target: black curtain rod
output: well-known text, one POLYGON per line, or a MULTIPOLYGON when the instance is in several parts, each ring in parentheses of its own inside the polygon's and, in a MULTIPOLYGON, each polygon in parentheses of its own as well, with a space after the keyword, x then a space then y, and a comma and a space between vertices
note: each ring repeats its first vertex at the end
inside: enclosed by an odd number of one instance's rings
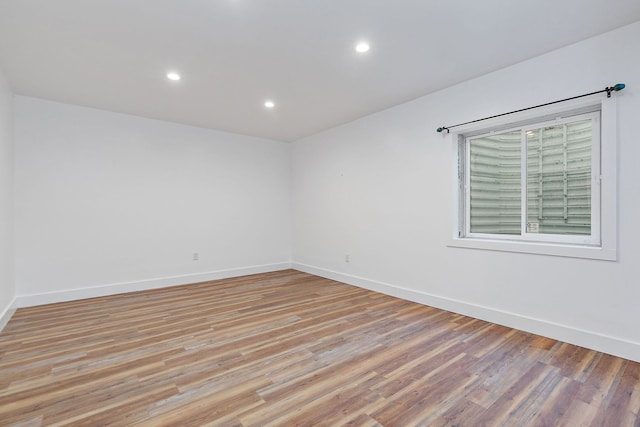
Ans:
POLYGON ((607 92, 607 98, 610 98, 613 91, 619 91, 625 88, 625 84, 619 83, 611 87, 606 87, 605 89, 572 97, 547 103, 534 106, 513 111, 496 115, 491 116, 462 123, 450 126, 444 126, 437 128, 437 132, 441 133, 441 132, 445 131, 449 133, 451 128, 482 121, 507 115, 529 110, 546 106, 579 98, 589 96, 600 93, 607 92))

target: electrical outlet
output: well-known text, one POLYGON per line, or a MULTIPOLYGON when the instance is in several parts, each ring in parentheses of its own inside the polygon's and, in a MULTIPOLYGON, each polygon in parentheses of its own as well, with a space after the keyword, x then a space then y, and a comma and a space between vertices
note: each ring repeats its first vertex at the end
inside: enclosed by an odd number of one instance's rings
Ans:
POLYGON ((199 259, 199 253, 195 252, 197 253, 193 253, 193 258, 192 256, 193 261, 198 261, 199 259))
POLYGON ((345 256, 345 263, 350 263, 350 256, 351 255, 347 254, 345 256))

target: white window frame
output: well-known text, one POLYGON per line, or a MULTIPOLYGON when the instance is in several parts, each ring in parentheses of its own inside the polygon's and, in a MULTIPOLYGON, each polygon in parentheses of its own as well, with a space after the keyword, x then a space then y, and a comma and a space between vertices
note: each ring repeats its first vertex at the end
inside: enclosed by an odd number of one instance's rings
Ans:
MULTIPOLYGON (((465 170, 465 195, 463 203, 465 212, 465 231, 463 235, 467 237, 485 239, 498 239, 524 241, 533 241, 598 246, 600 243, 600 119, 600 111, 571 115, 534 123, 509 129, 501 130, 500 133, 518 130, 521 134, 521 228, 520 235, 472 233, 470 225, 471 220, 470 197, 471 188, 470 177, 470 166, 468 161, 464 162, 465 170), (588 119, 592 120, 591 167, 592 171, 591 192, 591 235, 572 235, 531 233, 527 231, 528 205, 527 184, 528 180, 527 159, 527 148, 525 135, 528 130, 536 130, 544 127, 564 124, 588 119)), ((464 145, 465 159, 470 159, 471 153, 470 139, 491 135, 496 132, 486 132, 482 134, 465 137, 464 145)))
MULTIPOLYGON (((587 99, 570 101, 459 127, 447 135, 452 146, 453 194, 452 236, 448 246, 455 247, 595 259, 616 261, 617 257, 617 154, 616 96, 608 98, 604 95, 587 99), (523 219, 521 235, 506 235, 470 233, 468 211, 465 207, 468 202, 467 193, 469 185, 465 162, 469 157, 467 138, 493 132, 542 127, 547 123, 554 124, 568 117, 572 117, 599 111, 599 128, 600 136, 599 147, 592 149, 592 168, 595 163, 597 168, 592 170, 592 236, 570 236, 526 233, 526 197, 522 198, 523 219), (594 206, 595 200, 599 195, 599 206, 594 206)), ((522 178, 526 183, 526 168, 521 168, 522 178)), ((523 155, 526 160, 526 145, 522 144, 523 155)))

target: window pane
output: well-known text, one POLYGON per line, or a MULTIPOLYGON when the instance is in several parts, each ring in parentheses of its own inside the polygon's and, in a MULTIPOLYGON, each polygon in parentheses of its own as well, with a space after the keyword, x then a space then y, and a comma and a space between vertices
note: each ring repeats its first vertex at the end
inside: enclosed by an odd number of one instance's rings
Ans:
POLYGON ((526 132, 527 153, 527 232, 534 233, 584 235, 591 235, 591 173, 592 119, 531 130, 526 132))
POLYGON ((521 234, 521 130, 470 139, 470 170, 469 174, 470 182, 469 194, 470 218, 470 232, 475 233, 504 234, 521 234))

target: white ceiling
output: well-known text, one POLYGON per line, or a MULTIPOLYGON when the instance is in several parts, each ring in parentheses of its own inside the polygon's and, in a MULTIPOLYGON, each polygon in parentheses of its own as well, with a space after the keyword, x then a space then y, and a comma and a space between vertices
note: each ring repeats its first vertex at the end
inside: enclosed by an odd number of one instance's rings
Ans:
POLYGON ((291 141, 630 23, 640 20, 640 0, 104 0, 0 0, 0 65, 16 94, 41 98, 284 141, 291 141), (363 38, 371 42, 371 51, 361 56, 354 51, 354 44, 363 38), (172 69, 183 75, 180 82, 169 82, 164 75, 172 69), (278 103, 273 110, 266 110, 262 104, 268 97, 278 103))

